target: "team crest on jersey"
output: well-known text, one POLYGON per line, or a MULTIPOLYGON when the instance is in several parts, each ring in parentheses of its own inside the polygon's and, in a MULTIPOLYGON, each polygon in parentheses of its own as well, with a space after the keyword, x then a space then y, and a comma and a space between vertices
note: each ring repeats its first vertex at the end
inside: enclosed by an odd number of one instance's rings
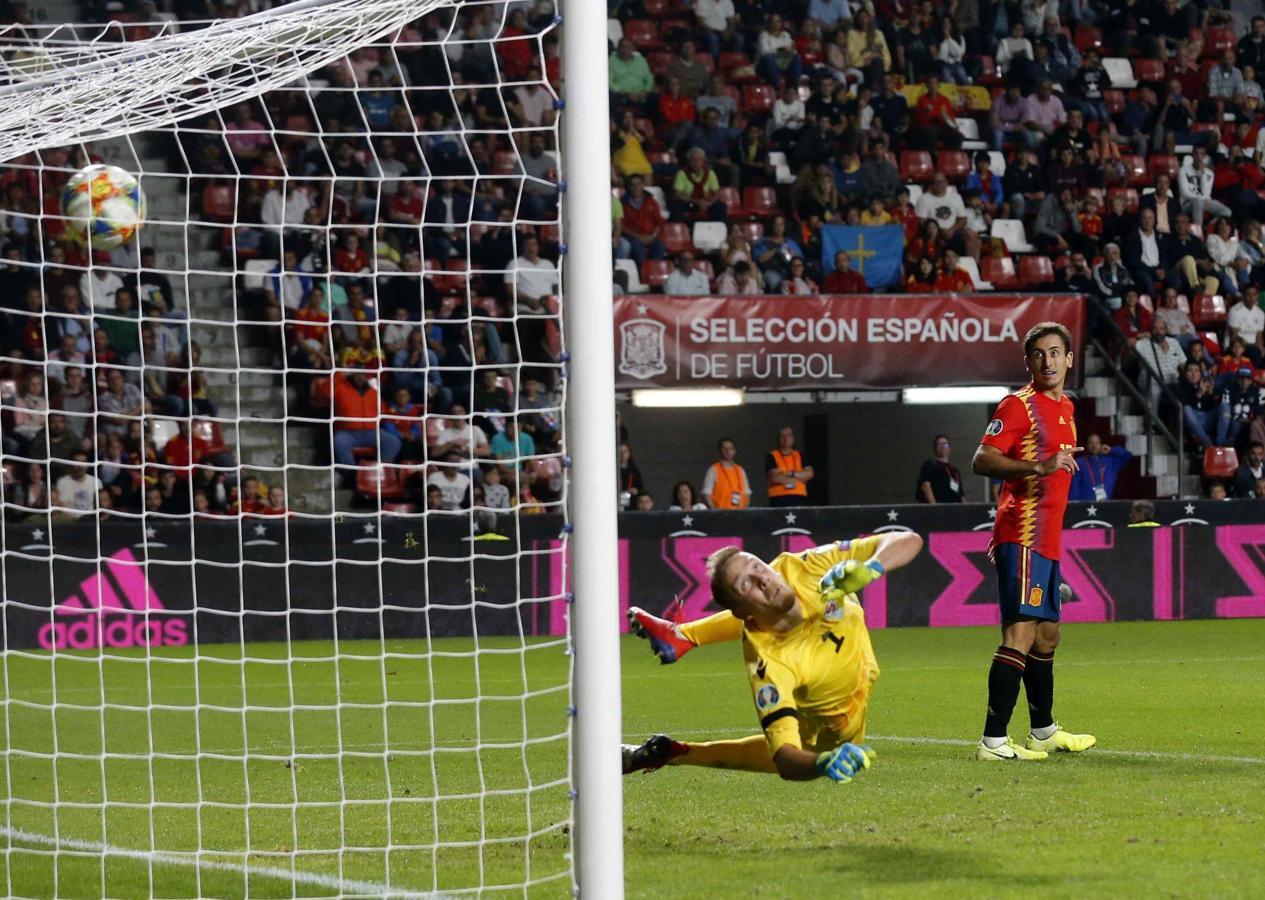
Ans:
POLYGON ((839 604, 835 601, 831 599, 826 605, 823 611, 822 616, 823 620, 829 622, 836 622, 841 620, 843 615, 843 611, 839 604))
POLYGON ((1003 429, 1003 424, 999 417, 990 421, 985 433, 989 436, 996 436, 1001 434, 1003 429))
POLYGON ((756 694, 756 701, 758 708, 762 710, 777 704, 780 699, 780 695, 776 687, 772 685, 763 685, 756 694))
POLYGON ((1041 605, 1043 598, 1043 589, 1038 586, 1031 589, 1028 601, 1029 605, 1036 607, 1041 605))

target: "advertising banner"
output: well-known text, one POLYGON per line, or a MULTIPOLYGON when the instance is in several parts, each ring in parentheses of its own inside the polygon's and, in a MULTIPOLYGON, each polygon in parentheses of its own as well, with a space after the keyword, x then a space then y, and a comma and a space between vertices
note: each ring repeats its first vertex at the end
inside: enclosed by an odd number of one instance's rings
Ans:
POLYGON ((615 298, 617 386, 622 389, 645 387, 741 387, 758 390, 897 388, 919 386, 1020 384, 1025 380, 1021 345, 1028 328, 1047 319, 1065 324, 1073 334, 1075 352, 1081 349, 1085 313, 1083 297, 1074 294, 992 295, 855 295, 703 297, 625 295, 615 298))

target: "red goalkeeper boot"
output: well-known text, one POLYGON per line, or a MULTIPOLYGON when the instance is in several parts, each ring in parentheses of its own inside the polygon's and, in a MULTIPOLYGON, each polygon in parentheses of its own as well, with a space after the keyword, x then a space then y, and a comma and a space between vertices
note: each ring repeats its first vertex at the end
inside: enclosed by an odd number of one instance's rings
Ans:
POLYGON ((673 663, 697 645, 681 635, 678 626, 671 621, 651 615, 640 607, 629 607, 627 615, 631 631, 636 635, 649 641, 653 652, 663 665, 673 663))
POLYGON ((687 753, 689 747, 663 734, 656 734, 640 745, 622 744, 623 774, 627 775, 639 771, 652 772, 664 766, 671 760, 687 753))

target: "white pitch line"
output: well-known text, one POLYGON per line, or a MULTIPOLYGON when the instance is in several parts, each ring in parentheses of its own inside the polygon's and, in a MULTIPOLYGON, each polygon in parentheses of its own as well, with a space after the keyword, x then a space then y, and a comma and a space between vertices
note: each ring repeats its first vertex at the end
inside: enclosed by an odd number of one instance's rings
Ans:
MULTIPOLYGON (((1260 765, 1265 765, 1265 757, 1180 752, 1112 749, 1097 746, 1084 753, 1088 755, 1102 755, 1118 757, 1196 762, 1200 761, 1260 765)), ((869 734, 867 740, 943 746, 974 747, 979 741, 955 738, 943 738, 924 736, 906 736, 879 734, 869 734)), ((730 729, 690 730, 681 734, 711 737, 717 735, 742 736, 743 725, 730 729)), ((652 733, 631 734, 632 737, 650 737, 652 733)))
POLYGON ((176 853, 125 848, 100 842, 54 836, 0 825, 0 837, 16 843, 32 844, 60 850, 72 850, 143 861, 155 865, 182 866, 232 872, 277 879, 293 883, 310 885, 335 891, 340 895, 356 895, 378 897, 417 897, 442 898, 442 894, 408 892, 376 882, 348 879, 316 873, 290 870, 274 866, 246 865, 176 853))

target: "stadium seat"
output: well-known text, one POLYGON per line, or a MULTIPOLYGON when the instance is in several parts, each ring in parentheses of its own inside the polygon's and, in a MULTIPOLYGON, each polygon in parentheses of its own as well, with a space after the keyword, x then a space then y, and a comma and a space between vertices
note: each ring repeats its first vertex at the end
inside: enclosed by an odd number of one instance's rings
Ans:
POLYGON ((332 385, 330 376, 319 376, 312 379, 309 386, 309 406, 314 410, 328 410, 331 404, 332 394, 332 385))
POLYGON ((980 262, 980 273, 986 281, 990 282, 995 290, 1015 290, 1020 286, 1016 273, 1013 259, 1009 257, 1002 257, 982 256, 980 262))
POLYGON ((660 236, 669 254, 674 256, 679 253, 693 249, 689 226, 685 223, 673 222, 665 222, 662 226, 660 236))
POLYGON ((743 194, 743 210, 747 216, 760 218, 767 218, 782 213, 775 189, 770 187, 752 186, 744 189, 743 194))
POLYGON ((1148 171, 1147 162, 1139 155, 1121 155, 1121 161, 1125 169, 1125 183, 1132 187, 1148 186, 1152 179, 1148 171))
POLYGON ((1114 89, 1110 89, 1103 92, 1103 98, 1105 107, 1109 115, 1114 116, 1118 114, 1124 110, 1126 99, 1123 91, 1114 89))
POLYGON ((666 74, 669 66, 675 57, 674 53, 664 50, 647 51, 644 56, 652 74, 656 77, 661 77, 666 74))
POLYGON ((658 27, 654 21, 635 19, 623 22, 623 36, 632 42, 637 49, 643 51, 662 48, 663 44, 660 39, 658 27))
POLYGON ((992 222, 990 237, 1001 239, 1004 243, 1009 253, 1014 254, 1033 253, 1037 248, 1028 242, 1024 224, 1021 219, 996 219, 992 222))
POLYGON ((969 151, 987 149, 988 145, 981 139, 979 124, 976 119, 968 117, 959 117, 954 120, 963 138, 962 149, 969 151))
POLYGON ((978 74, 975 79, 976 83, 985 86, 999 85, 1003 82, 997 70, 994 57, 990 56, 980 56, 976 58, 978 67, 978 74))
POLYGON ((666 212, 668 209, 665 191, 656 185, 646 185, 645 188, 646 193, 653 197, 660 208, 660 210, 666 212))
POLYGON ((247 262, 244 269, 242 284, 243 288, 247 290, 265 288, 266 279, 273 269, 278 266, 278 261, 274 259, 255 259, 247 262))
POLYGON ((717 193, 716 197, 717 201, 725 203, 727 215, 731 218, 735 218, 740 217, 743 213, 742 203, 736 189, 732 187, 721 187, 717 193))
POLYGON ((652 289, 661 289, 666 281, 673 268, 673 263, 668 260, 645 260, 642 265, 642 282, 652 289))
POLYGON ((495 296, 485 296, 474 297, 471 304, 473 314, 494 319, 502 318, 499 302, 495 296))
POLYGON ((1150 156, 1148 163, 1149 180, 1153 181, 1157 175, 1163 173, 1168 175, 1175 188, 1176 180, 1179 173, 1179 163, 1176 155, 1156 153, 1150 156))
POLYGON ((374 463, 366 465, 362 464, 357 468, 356 485, 356 492, 362 496, 386 500, 398 500, 404 496, 404 485, 398 467, 374 463))
MULTIPOLYGON (((561 226, 556 222, 542 222, 537 227, 537 237, 542 244, 553 245, 559 244, 561 240, 561 226)), ((450 260, 448 267, 450 271, 454 269, 450 260)))
POLYGON ((644 0, 643 7, 647 16, 653 19, 663 19, 670 15, 672 10, 670 0, 644 0))
POLYGON ((739 230, 750 243, 754 244, 761 239, 764 233, 764 223, 757 221, 748 221, 739 223, 739 230))
POLYGON ((727 235, 726 222, 714 222, 700 221, 693 224, 692 242, 695 249, 700 252, 708 252, 719 249, 721 245, 725 240, 727 235))
POLYGON ((1138 87, 1138 82, 1134 75, 1134 71, 1129 59, 1125 58, 1108 57, 1101 60, 1113 87, 1119 89, 1129 89, 1138 87))
POLYGON ((1154 314, 1154 305, 1151 296, 1147 294, 1141 294, 1139 297, 1139 306, 1144 309, 1149 313, 1154 314))
POLYGON ((1019 281, 1024 288, 1031 288, 1051 284, 1054 280, 1054 270, 1053 265, 1049 257, 1043 254, 1034 254, 1021 257, 1019 265, 1019 281))
POLYGON ((721 52, 718 57, 717 66, 720 71, 724 73, 727 81, 736 84, 757 81, 751 59, 743 52, 721 52))
POLYGON ((946 176, 950 182, 964 182, 971 169, 970 159, 964 151, 951 151, 941 150, 936 155, 937 172, 946 176))
POLYGON ((1098 28, 1082 24, 1077 27, 1075 38, 1075 45, 1080 53, 1084 54, 1088 49, 1100 47, 1102 43, 1102 32, 1098 28))
POLYGON ((710 75, 715 73, 716 69, 716 63, 711 54, 704 51, 696 51, 695 56, 695 61, 701 64, 710 75))
MULTIPOLYGON (((1134 64, 1133 73, 1135 82, 1146 84, 1158 84, 1165 82, 1165 70, 1164 63, 1158 59, 1137 59, 1134 64)), ((1114 88, 1136 87, 1136 83, 1131 85, 1119 84, 1113 77, 1112 84, 1114 88)))
POLYGON ((439 435, 448 429, 450 424, 448 420, 441 417, 429 415, 425 417, 424 431, 426 439, 426 443, 428 447, 434 447, 438 440, 439 435))
POLYGON ((1236 48, 1237 40, 1233 30, 1225 27, 1213 27, 1206 31, 1203 57, 1209 59, 1218 59, 1225 50, 1236 48))
POLYGON ((202 211, 209 221, 218 222, 233 222, 236 212, 236 204, 233 187, 229 185, 210 184, 204 189, 202 199, 202 211))
POLYGON ((1178 308, 1189 316, 1190 312, 1190 305, 1187 296, 1179 293, 1177 296, 1177 308, 1178 308))
POLYGON ((964 255, 959 258, 958 268, 966 272, 970 277, 975 290, 990 290, 993 286, 982 279, 978 264, 974 258, 968 255, 964 255))
POLYGON ((900 172, 903 181, 924 184, 931 181, 934 171, 931 155, 928 151, 917 150, 913 151, 907 150, 900 153, 900 172))
POLYGON ((468 261, 459 257, 447 260, 444 272, 438 272, 432 275, 431 281, 435 288, 443 293, 454 294, 464 293, 468 280, 465 273, 468 269, 468 261))
POLYGON ((1218 447, 1214 446, 1206 448, 1204 452, 1202 473, 1205 480, 1220 479, 1233 479, 1239 466, 1236 450, 1232 447, 1218 447))
POLYGON ((1117 196, 1125 197, 1126 211, 1132 214, 1137 214, 1139 206, 1139 196, 1136 188, 1128 187, 1113 187, 1108 189, 1107 194, 1108 202, 1117 196))
POLYGON ((1215 359, 1222 351, 1220 340, 1216 332, 1212 331, 1200 332, 1200 339, 1209 355, 1210 358, 1215 359))
POLYGON ((619 259, 614 261, 614 268, 618 271, 622 271, 626 273, 628 283, 627 292, 630 294, 638 294, 647 292, 648 288, 641 282, 640 273, 634 260, 630 259, 619 259))
POLYGON ((1227 309, 1224 297, 1220 295, 1209 295, 1201 294, 1196 297, 1192 306, 1190 317, 1194 325, 1200 329, 1215 328, 1224 325, 1227 319, 1227 309))
POLYGON ((1007 161, 1004 153, 1000 151, 989 151, 990 165, 991 171, 998 175, 998 177, 1004 177, 1007 167, 1007 161))
POLYGON ((766 84, 749 84, 744 86, 741 107, 742 112, 748 115, 764 116, 771 113, 776 97, 774 88, 766 84))

